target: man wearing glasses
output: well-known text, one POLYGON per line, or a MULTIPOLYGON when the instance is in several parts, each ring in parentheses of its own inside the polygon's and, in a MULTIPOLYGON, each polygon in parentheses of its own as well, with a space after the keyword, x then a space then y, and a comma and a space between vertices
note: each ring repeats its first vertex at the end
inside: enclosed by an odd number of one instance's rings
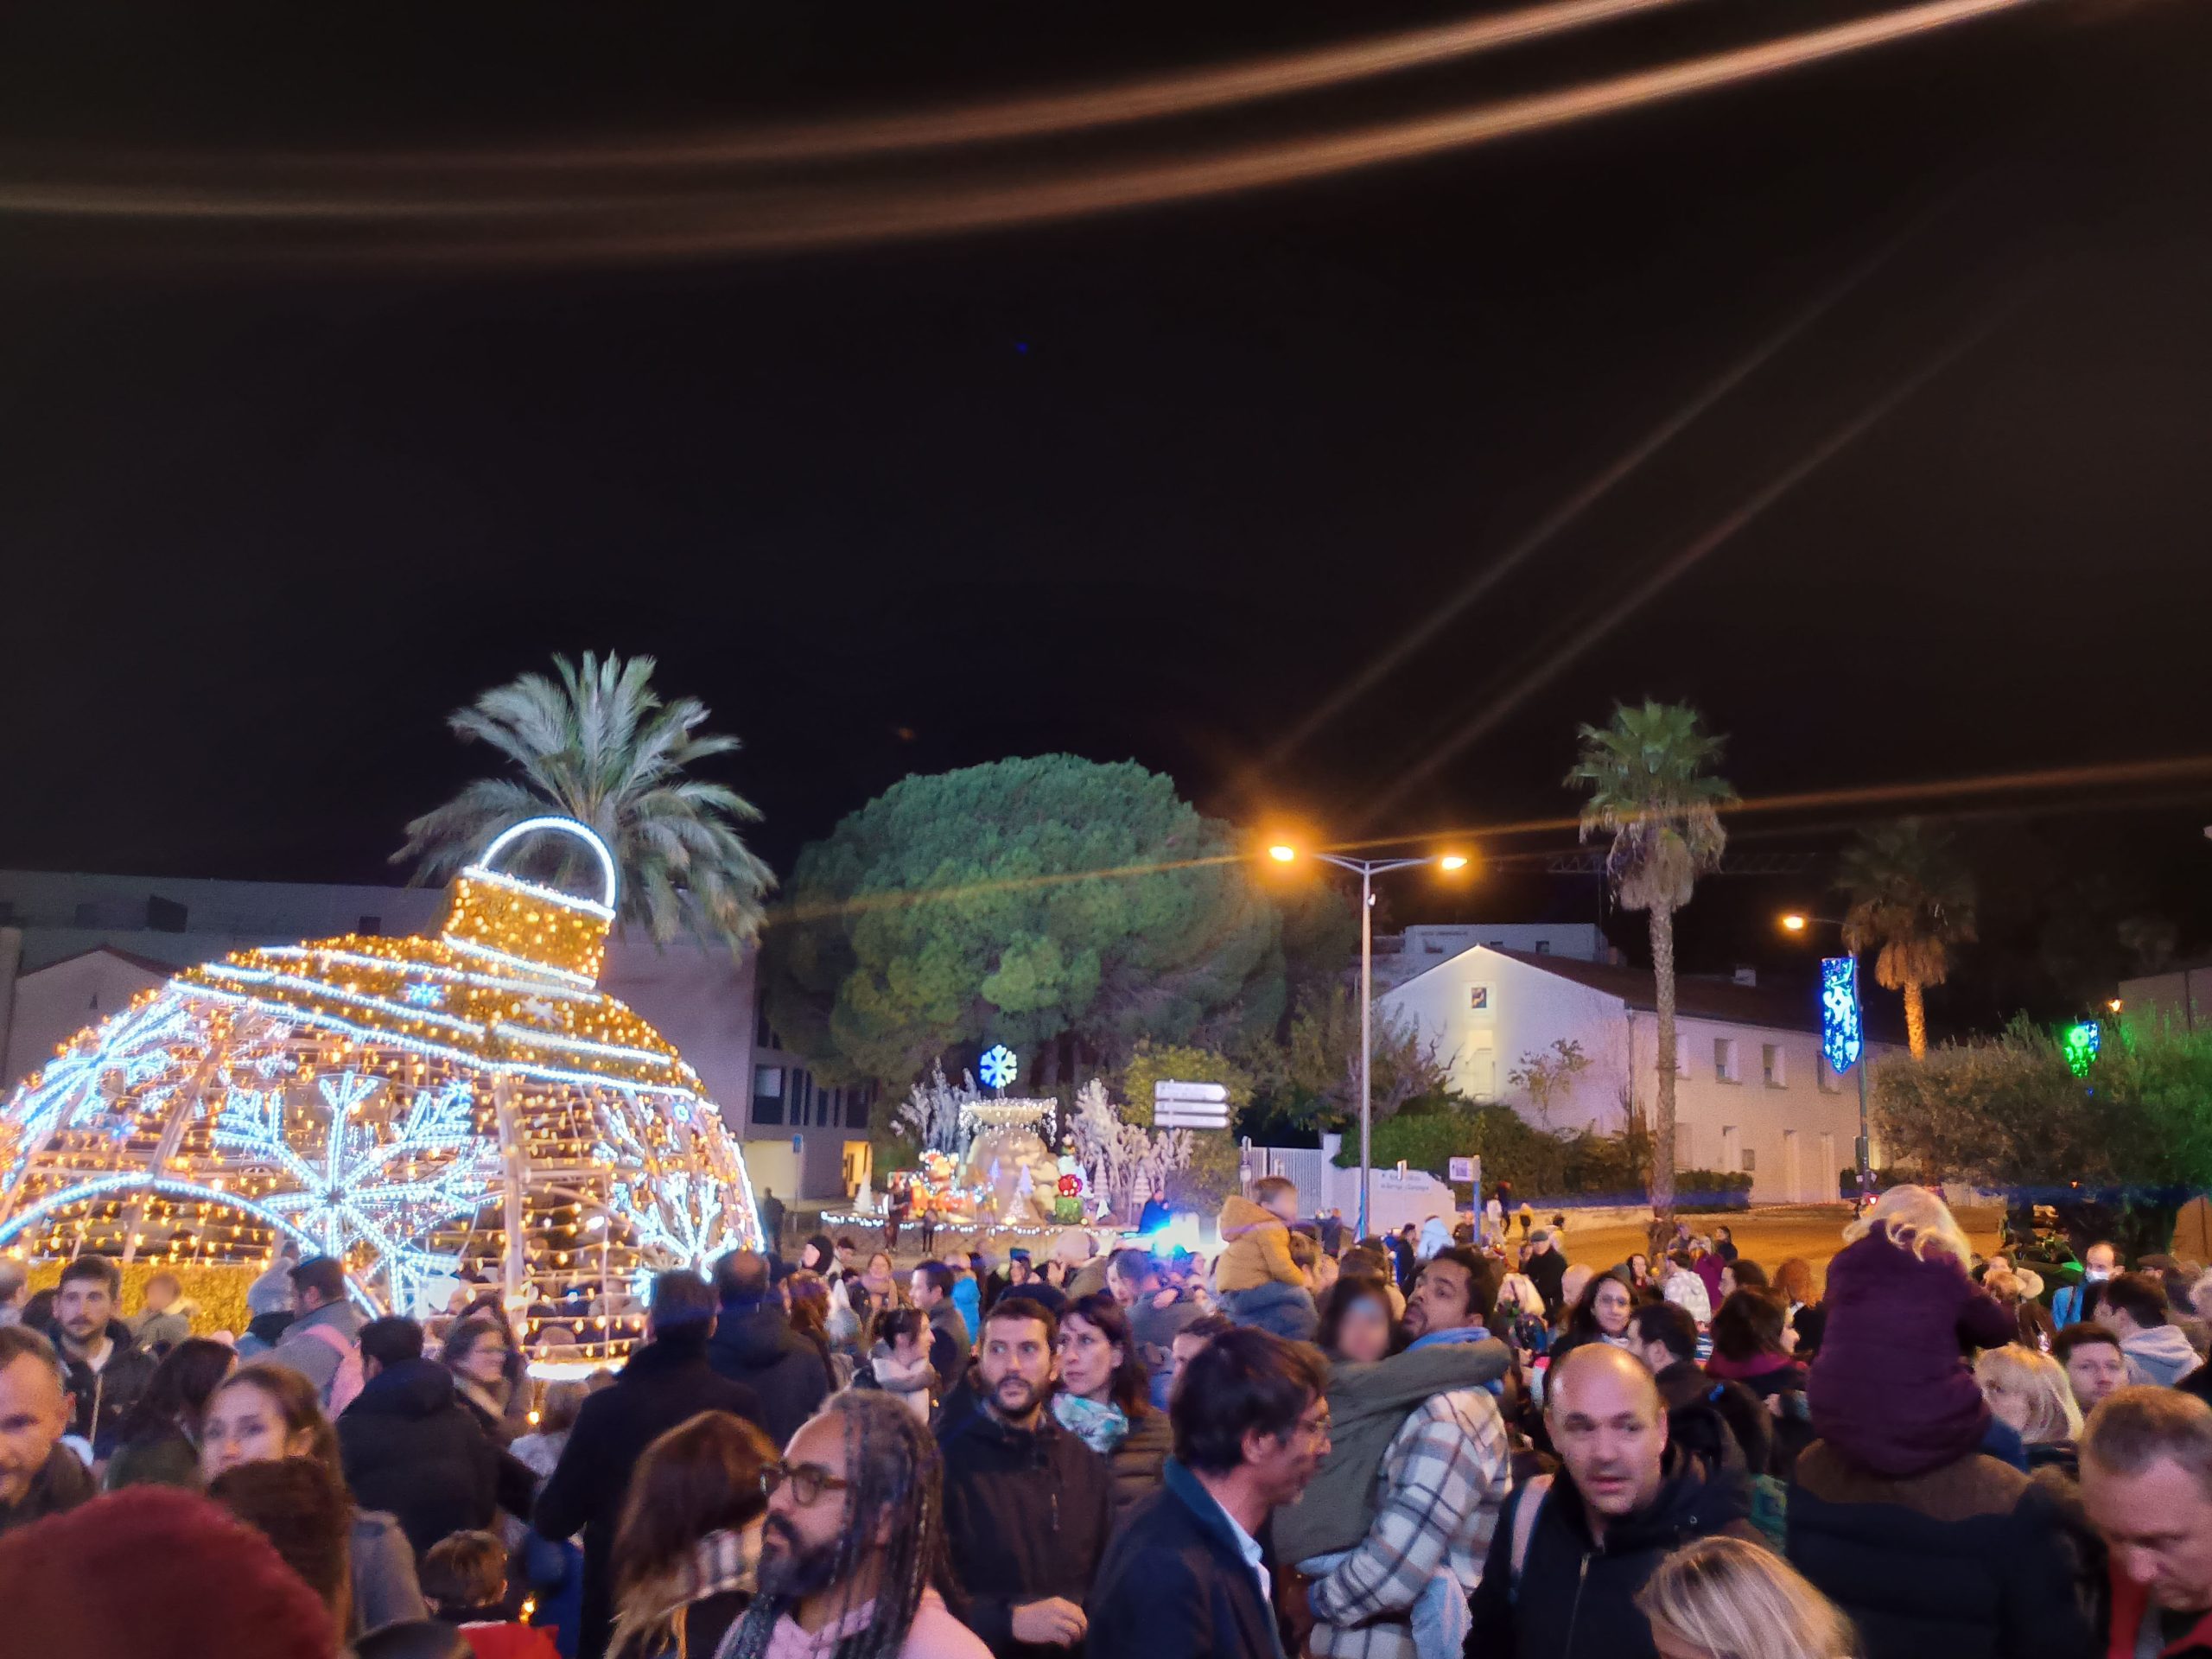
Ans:
POLYGON ((1259 1534, 1274 1507, 1298 1501, 1330 1447, 1325 1369, 1319 1352, 1255 1327, 1238 1327, 1215 1337, 1187 1361, 1170 1405, 1176 1452, 1166 1465, 1162 1489, 1140 1503, 1114 1538, 1092 1591, 1088 1659, 1180 1659, 1204 1653, 1222 1659, 1283 1659, 1259 1534))
POLYGON ((1112 1478, 1107 1460, 1056 1422, 1045 1408, 1058 1380, 1056 1317, 1024 1291, 1011 1290, 986 1314, 976 1362, 982 1408, 947 1417, 938 1438, 945 1465, 945 1516, 956 1579, 969 1595, 965 1620, 999 1659, 1051 1659, 1082 1652, 1087 1624, 1084 1607, 1112 1526, 1112 1478))

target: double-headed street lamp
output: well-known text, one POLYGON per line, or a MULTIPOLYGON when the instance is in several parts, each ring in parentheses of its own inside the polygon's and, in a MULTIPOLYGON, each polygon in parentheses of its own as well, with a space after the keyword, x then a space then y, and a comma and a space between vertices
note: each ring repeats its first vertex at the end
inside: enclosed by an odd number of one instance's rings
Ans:
POLYGON ((1850 967, 1853 1027, 1859 1043, 1859 1052, 1852 1063, 1857 1075, 1859 1122, 1856 1158, 1859 1191, 1858 1209, 1862 1211, 1871 1198, 1871 1156, 1866 1055, 1859 960, 1847 924, 1839 918, 1810 916, 1802 912, 1789 912, 1780 918, 1782 927, 1789 933, 1802 936, 1813 925, 1836 927, 1843 941, 1850 967))
MULTIPOLYGON (((1471 861, 1465 854, 1448 852, 1423 856, 1373 860, 1351 858, 1322 850, 1305 855, 1358 874, 1361 884, 1360 1053, 1359 1058, 1360 1109, 1359 1196, 1356 1234, 1362 1240, 1368 1236, 1371 1162, 1371 996, 1372 938, 1371 933, 1372 880, 1376 875, 1417 867, 1432 866, 1448 873, 1465 870, 1471 861)), ((1279 842, 1269 848, 1269 857, 1281 863, 1291 863, 1301 855, 1297 847, 1279 842)))

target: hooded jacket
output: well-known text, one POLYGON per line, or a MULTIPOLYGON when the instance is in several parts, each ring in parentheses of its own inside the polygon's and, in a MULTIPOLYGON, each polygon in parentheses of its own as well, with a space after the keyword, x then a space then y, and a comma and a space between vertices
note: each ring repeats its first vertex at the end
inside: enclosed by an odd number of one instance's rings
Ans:
POLYGON ((1564 1469, 1539 1496, 1532 1488, 1510 1502, 1496 1529, 1481 1581, 1470 1603, 1473 1623, 1465 1652, 1471 1659, 1657 1659, 1648 1622, 1634 1599, 1662 1559, 1694 1538, 1724 1533, 1757 1541, 1748 1521, 1749 1498, 1740 1476, 1711 1474, 1700 1460, 1669 1446, 1662 1484, 1650 1502, 1630 1516, 1607 1522, 1601 1537, 1592 1535, 1582 1497, 1564 1469), (1523 1527, 1531 1529, 1518 1581, 1513 1571, 1514 1536, 1523 1527))
POLYGON ((2120 1339, 2130 1383, 2173 1388, 2202 1363, 2182 1329, 2170 1324, 2138 1331, 2120 1339))
POLYGON ((120 1320, 110 1320, 105 1332, 113 1346, 105 1363, 99 1370, 67 1351, 58 1325, 45 1332, 64 1363, 73 1411, 68 1432, 85 1438, 92 1446, 96 1458, 105 1459, 120 1441, 121 1425, 143 1392, 157 1364, 156 1357, 137 1345, 127 1326, 120 1320))
POLYGON ((780 1304, 766 1297, 723 1302, 706 1355, 715 1371, 752 1389, 758 1396, 766 1433, 779 1448, 819 1409, 830 1390, 831 1380, 818 1348, 791 1327, 780 1304))
POLYGON ((1014 1606, 1052 1596, 1086 1604, 1113 1525, 1114 1485, 1108 1462, 1043 1412, 1033 1431, 1010 1427, 983 1405, 941 1427, 938 1442, 944 1455, 944 1516, 955 1577, 969 1600, 962 1618, 1000 1659, 1080 1659, 1084 1649, 1032 1646, 1014 1640, 1011 1624, 1014 1606))
POLYGON ((457 1395, 451 1375, 437 1361, 421 1357, 382 1369, 340 1415, 335 1425, 344 1478, 362 1509, 388 1512, 397 1519, 418 1557, 452 1532, 485 1529, 493 1521, 497 1506, 498 1449, 457 1395))
POLYGON ((1900 1479, 1943 1467, 1978 1450, 1990 1421, 1989 1409, 1962 1356, 1961 1341, 1993 1348, 2018 1340, 2015 1316, 1973 1284, 1958 1262, 1945 1255, 1916 1255, 1876 1230, 1845 1247, 1828 1264, 1826 1296, 1827 1324, 1820 1352, 1810 1368, 1807 1389, 1814 1434, 1876 1475, 1900 1479))
POLYGON ((1251 1290, 1273 1282, 1305 1288, 1306 1281, 1290 1255, 1287 1227, 1278 1216, 1241 1195, 1232 1194, 1226 1198, 1218 1217, 1218 1231, 1225 1244, 1215 1266, 1217 1290, 1225 1293, 1251 1290))

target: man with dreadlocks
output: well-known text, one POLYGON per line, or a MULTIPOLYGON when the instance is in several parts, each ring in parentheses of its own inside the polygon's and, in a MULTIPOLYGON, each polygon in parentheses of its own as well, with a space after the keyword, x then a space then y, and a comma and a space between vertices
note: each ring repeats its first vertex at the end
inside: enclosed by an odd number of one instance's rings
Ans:
POLYGON ((962 1616, 999 1659, 1056 1659, 1081 1653, 1087 1620, 1084 1607, 1113 1525, 1113 1485, 1109 1464, 1045 1409, 1058 1379, 1056 1319, 1052 1311, 1012 1289, 986 1315, 976 1364, 982 1408, 939 1421, 949 1535, 957 1582, 968 1599, 962 1616))
POLYGON ((783 1460, 764 1473, 770 1491, 757 1570, 758 1598, 717 1649, 714 1659, 988 1659, 988 1649, 949 1612, 939 1589, 947 1581, 940 1458, 927 1430, 894 1396, 880 1391, 856 1390, 837 1395, 792 1438, 783 1460))

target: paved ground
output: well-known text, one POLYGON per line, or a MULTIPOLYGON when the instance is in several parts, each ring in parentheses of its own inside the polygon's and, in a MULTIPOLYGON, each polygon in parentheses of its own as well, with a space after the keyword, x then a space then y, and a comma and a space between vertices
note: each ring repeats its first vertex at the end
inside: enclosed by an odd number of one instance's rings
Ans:
MULTIPOLYGON (((1848 1205, 1771 1207, 1738 1215, 1697 1215, 1688 1217, 1694 1231, 1709 1233, 1713 1225, 1729 1224, 1739 1251, 1771 1272, 1783 1259, 1803 1256, 1819 1277, 1824 1276, 1826 1262, 1840 1246, 1840 1234, 1852 1217, 1848 1205)), ((1642 1229, 1631 1224, 1611 1224, 1577 1230, 1569 1216, 1568 1261, 1604 1268, 1646 1247, 1642 1229)), ((1995 1210, 1961 1211, 1960 1217, 1978 1250, 1986 1254, 1997 1243, 2000 1213, 1995 1210)))

